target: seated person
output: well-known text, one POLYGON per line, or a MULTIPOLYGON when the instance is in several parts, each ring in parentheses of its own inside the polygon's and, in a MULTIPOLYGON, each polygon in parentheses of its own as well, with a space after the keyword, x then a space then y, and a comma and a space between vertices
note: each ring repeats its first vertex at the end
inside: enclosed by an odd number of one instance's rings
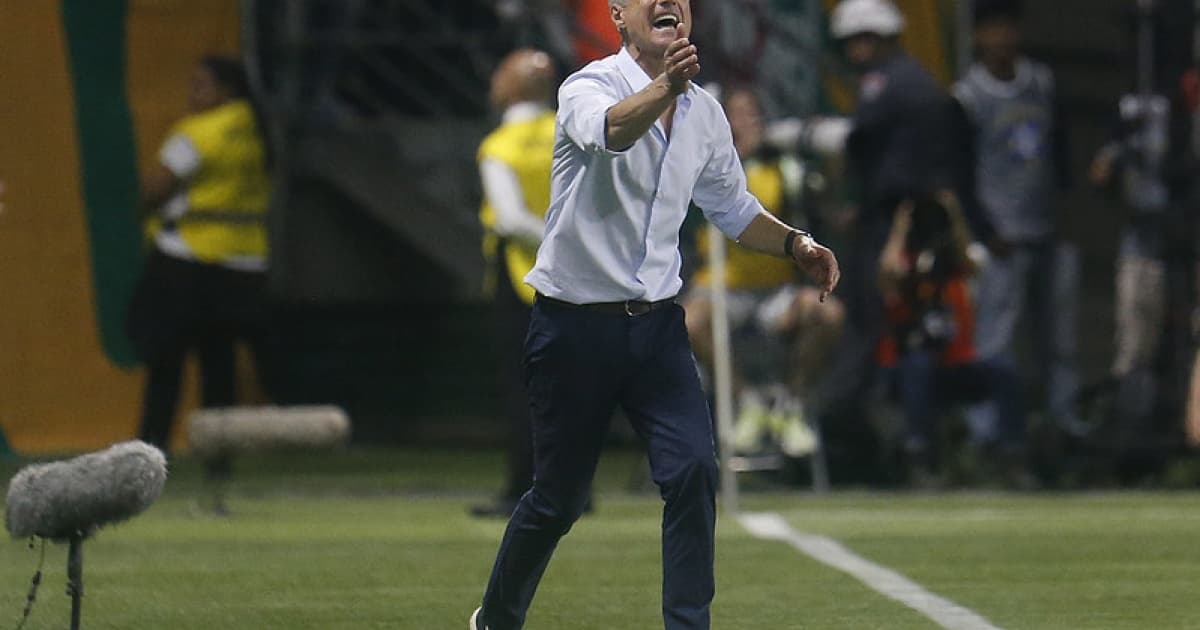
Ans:
MULTIPOLYGON (((822 304, 818 288, 795 285, 795 267, 790 261, 754 253, 731 243, 727 246, 726 279, 728 315, 732 331, 742 340, 747 333, 766 338, 771 351, 745 355, 769 359, 761 371, 767 374, 752 386, 735 368, 734 387, 739 409, 734 446, 740 452, 758 452, 768 434, 773 434, 784 454, 797 458, 812 452, 816 445, 816 436, 805 421, 799 394, 805 390, 839 335, 844 314, 841 305, 831 297, 822 304)), ((731 89, 724 100, 737 150, 745 168, 748 187, 768 211, 804 227, 805 223, 794 216, 801 192, 802 165, 764 143, 762 114, 757 96, 747 88, 731 89)), ((704 262, 693 277, 693 287, 684 300, 689 334, 696 357, 706 367, 712 368, 712 321, 711 270, 707 256, 707 236, 699 238, 698 251, 704 262)))
POLYGON ((905 418, 904 452, 911 482, 917 485, 937 484, 938 424, 941 409, 948 403, 993 401, 999 409, 999 422, 994 435, 972 436, 985 453, 994 450, 1017 468, 1011 472, 1023 472, 1019 457, 1024 435, 1024 422, 1016 371, 1002 363, 979 360, 972 342, 974 317, 967 281, 978 269, 968 252, 971 236, 960 207, 952 194, 943 193, 903 203, 898 209, 880 260, 880 284, 886 312, 887 331, 879 346, 879 360, 893 378, 905 418))

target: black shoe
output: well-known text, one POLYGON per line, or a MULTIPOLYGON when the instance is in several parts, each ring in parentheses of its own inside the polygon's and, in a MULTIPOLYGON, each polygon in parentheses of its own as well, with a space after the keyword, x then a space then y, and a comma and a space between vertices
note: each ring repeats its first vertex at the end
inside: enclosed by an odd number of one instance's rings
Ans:
POLYGON ((509 499, 499 499, 490 503, 472 505, 469 508, 470 515, 479 518, 500 518, 507 519, 511 516, 517 505, 517 500, 509 499))

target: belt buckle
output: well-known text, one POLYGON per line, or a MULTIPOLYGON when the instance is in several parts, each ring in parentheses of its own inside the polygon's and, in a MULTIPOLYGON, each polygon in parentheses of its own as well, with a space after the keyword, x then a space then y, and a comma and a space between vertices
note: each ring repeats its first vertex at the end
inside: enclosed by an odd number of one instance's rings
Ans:
POLYGON ((653 309, 653 303, 645 301, 635 300, 626 300, 623 304, 625 314, 630 317, 634 317, 650 313, 653 309))

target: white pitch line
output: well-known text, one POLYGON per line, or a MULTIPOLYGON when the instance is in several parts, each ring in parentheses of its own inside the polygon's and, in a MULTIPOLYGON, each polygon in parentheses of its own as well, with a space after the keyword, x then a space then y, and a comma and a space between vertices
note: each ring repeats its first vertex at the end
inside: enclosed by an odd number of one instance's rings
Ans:
POLYGON ((875 591, 922 614, 948 630, 1002 630, 979 614, 931 592, 898 572, 872 562, 856 554, 837 541, 827 537, 802 533, 792 528, 778 513, 747 513, 739 516, 738 520, 744 528, 757 538, 784 542, 817 561, 851 575, 875 591))

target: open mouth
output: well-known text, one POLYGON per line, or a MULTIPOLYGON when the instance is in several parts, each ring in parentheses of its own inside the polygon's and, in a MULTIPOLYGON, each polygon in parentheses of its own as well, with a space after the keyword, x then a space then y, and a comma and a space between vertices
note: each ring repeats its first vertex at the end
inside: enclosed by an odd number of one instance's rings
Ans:
POLYGON ((681 20, 678 16, 671 14, 666 14, 656 17, 652 23, 653 29, 674 29, 681 24, 681 20))

